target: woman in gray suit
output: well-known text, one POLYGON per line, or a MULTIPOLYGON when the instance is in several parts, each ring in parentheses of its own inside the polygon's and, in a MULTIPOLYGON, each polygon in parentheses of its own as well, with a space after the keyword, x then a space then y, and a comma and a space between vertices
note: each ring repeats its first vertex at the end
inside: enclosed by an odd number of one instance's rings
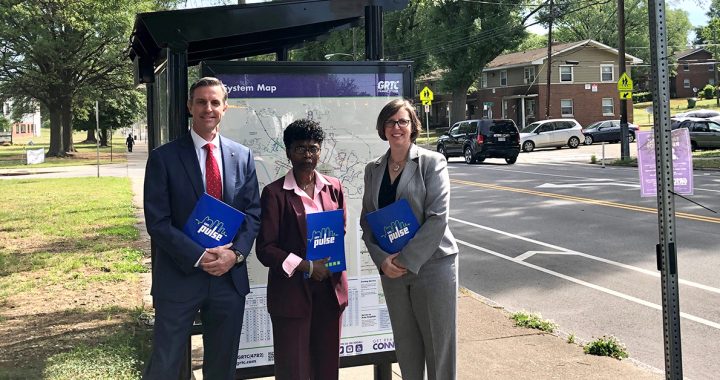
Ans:
POLYGON ((388 103, 379 114, 376 126, 380 138, 389 142, 389 151, 366 165, 364 180, 365 188, 361 218, 364 241, 374 262, 380 271, 382 284, 393 329, 396 352, 403 379, 424 379, 424 369, 427 368, 427 379, 445 380, 456 378, 457 262, 457 245, 448 225, 450 186, 446 159, 440 154, 416 146, 414 142, 422 127, 413 107, 408 101, 398 99, 388 103), (401 251, 390 255, 381 249, 368 224, 366 215, 403 198, 407 200, 421 227, 401 251))

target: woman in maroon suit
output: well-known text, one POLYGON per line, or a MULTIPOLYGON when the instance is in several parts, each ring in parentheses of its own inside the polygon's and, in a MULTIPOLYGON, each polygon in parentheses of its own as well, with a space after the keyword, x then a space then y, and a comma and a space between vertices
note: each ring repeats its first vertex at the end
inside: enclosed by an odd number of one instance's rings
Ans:
POLYGON ((342 312, 347 305, 347 279, 345 271, 332 274, 325 266, 327 259, 311 261, 305 259, 307 242, 306 214, 346 208, 342 187, 338 179, 321 174, 315 170, 320 156, 324 133, 317 122, 305 118, 293 122, 285 129, 283 138, 287 156, 293 167, 285 176, 264 187, 261 198, 261 224, 256 243, 256 254, 261 263, 269 268, 267 298, 273 327, 275 372, 276 379, 323 379, 338 379, 340 333, 342 312))

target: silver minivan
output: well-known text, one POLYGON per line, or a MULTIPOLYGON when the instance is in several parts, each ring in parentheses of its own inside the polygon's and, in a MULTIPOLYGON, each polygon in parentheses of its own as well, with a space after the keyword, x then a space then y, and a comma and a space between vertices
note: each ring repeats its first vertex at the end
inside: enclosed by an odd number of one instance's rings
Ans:
POLYGON ((552 147, 559 147, 567 146, 574 149, 578 147, 585 137, 582 131, 582 126, 574 119, 550 119, 534 122, 528 125, 520 131, 520 141, 521 147, 524 152, 532 152, 535 148, 552 147))

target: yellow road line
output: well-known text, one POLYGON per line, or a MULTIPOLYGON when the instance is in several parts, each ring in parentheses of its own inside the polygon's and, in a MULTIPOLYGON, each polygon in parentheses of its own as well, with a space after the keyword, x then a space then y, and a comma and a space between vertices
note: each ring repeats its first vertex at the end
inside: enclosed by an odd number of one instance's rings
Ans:
MULTIPOLYGON (((587 204, 611 207, 653 214, 657 215, 657 209, 647 207, 625 204, 614 202, 554 193, 545 192, 527 189, 517 188, 491 184, 468 181, 455 179, 451 179, 451 183, 495 190, 513 192, 552 198, 587 204)), ((675 212, 676 217, 686 219, 720 224, 720 218, 693 214, 681 212, 675 212)))

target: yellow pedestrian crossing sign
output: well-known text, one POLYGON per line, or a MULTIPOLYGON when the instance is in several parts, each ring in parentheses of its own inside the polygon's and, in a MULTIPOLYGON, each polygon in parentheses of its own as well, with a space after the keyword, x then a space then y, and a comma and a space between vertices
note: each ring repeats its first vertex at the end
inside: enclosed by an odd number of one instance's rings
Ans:
POLYGON ((632 91, 620 91, 619 94, 620 99, 632 99, 632 91))
POLYGON ((633 82, 629 76, 624 71, 620 77, 617 83, 617 87, 619 92, 631 92, 633 89, 633 82))
POLYGON ((423 105, 427 101, 429 105, 430 103, 434 98, 433 93, 426 85, 420 92, 420 100, 423 101, 423 105))

